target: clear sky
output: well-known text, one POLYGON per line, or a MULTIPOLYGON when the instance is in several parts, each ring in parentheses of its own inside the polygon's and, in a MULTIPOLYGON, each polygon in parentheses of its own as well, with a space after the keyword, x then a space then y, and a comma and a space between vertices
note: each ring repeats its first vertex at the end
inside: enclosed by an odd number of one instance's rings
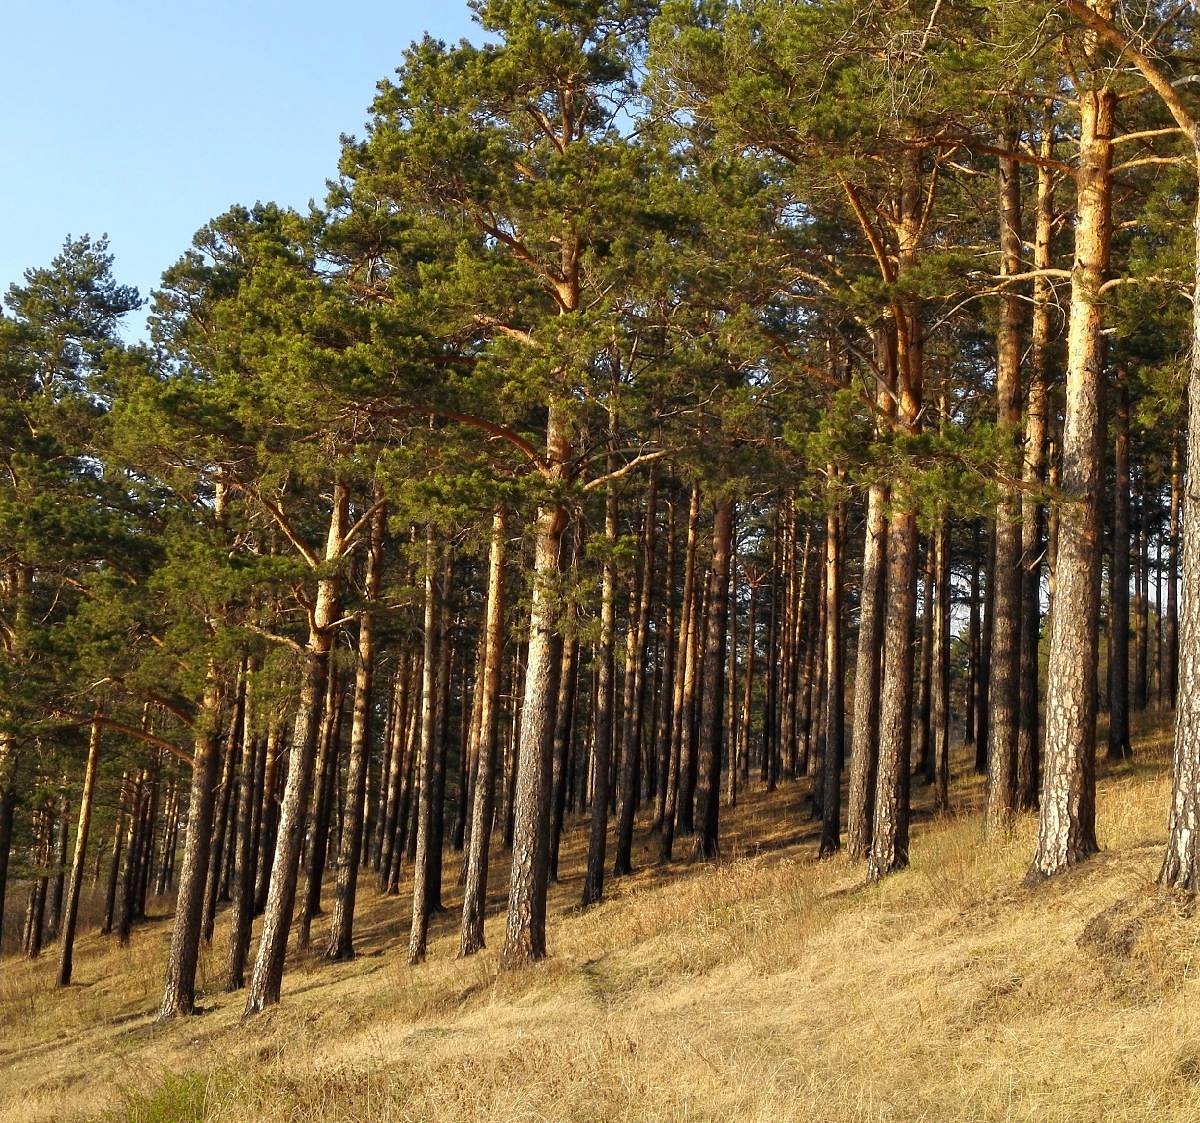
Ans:
POLYGON ((0 293, 28 267, 48 263, 68 235, 109 233, 117 278, 149 294, 164 269, 181 255, 198 227, 233 204, 270 200, 299 207, 324 197, 324 181, 336 172, 340 133, 361 134, 377 80, 392 74, 406 45, 426 32, 448 41, 479 35, 464 0, 343 0, 338 4, 303 0, 110 0, 4 0, 0 99, 0 293))

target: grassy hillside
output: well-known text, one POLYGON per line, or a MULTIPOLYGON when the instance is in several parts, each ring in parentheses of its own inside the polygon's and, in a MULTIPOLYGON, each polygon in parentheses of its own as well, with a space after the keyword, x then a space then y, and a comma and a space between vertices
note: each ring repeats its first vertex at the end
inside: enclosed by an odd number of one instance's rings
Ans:
MULTIPOLYGON (((911 869, 872 888, 844 858, 817 864, 804 784, 748 798, 729 816, 725 859, 718 865, 650 868, 612 887, 609 901, 583 914, 575 909, 582 871, 582 831, 574 831, 551 906, 550 959, 533 970, 498 975, 494 951, 458 962, 456 900, 436 924, 429 964, 413 971, 403 964, 410 902, 364 894, 358 960, 338 966, 304 958, 289 967, 280 1008, 242 1025, 242 998, 205 991, 203 1016, 161 1028, 153 1024, 169 927, 166 917, 141 927, 127 950, 85 934, 77 952, 77 984, 61 995, 52 990, 53 955, 34 965, 10 958, 0 962, 0 1120, 631 1120, 1119 1120, 1190 1121, 1200 1118, 1200 928, 1188 904, 1151 889, 1166 831, 1168 734, 1150 730, 1137 743, 1137 763, 1102 776, 1098 804, 1102 855, 1056 883, 1022 889, 1035 823, 1023 819, 1010 839, 984 844, 971 804, 980 795, 977 779, 958 777, 959 814, 915 822, 911 869)), ((211 979, 225 948, 220 918, 211 979)), ((502 920, 489 921, 488 941, 499 946, 502 920)))

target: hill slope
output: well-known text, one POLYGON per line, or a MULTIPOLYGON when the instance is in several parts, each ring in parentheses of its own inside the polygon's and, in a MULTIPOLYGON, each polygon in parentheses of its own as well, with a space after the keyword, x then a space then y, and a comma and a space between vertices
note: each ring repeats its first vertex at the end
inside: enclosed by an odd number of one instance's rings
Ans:
MULTIPOLYGON (((438 922, 429 963, 413 971, 403 964, 408 901, 364 895, 358 960, 338 966, 303 958, 288 970, 281 1007, 243 1026, 240 995, 205 994, 206 1013, 181 1025, 153 1025, 168 929, 165 917, 140 928, 128 950, 86 935, 77 953, 79 983, 63 995, 52 991, 53 963, 0 962, 0 1120, 707 1120, 1194 1120, 1200 1117, 1200 930, 1187 904, 1151 889, 1165 835, 1167 734, 1151 733, 1137 745, 1138 763, 1102 778, 1098 806, 1103 854, 1063 879, 1029 891, 1021 886, 1035 824, 1025 818, 1010 839, 984 844, 974 812, 917 821, 909 870, 871 888, 844 858, 817 864, 801 786, 750 796, 730 815, 726 857, 720 865, 649 869, 612 887, 610 901, 583 914, 575 910, 581 874, 581 831, 572 835, 564 882, 551 897, 550 960, 530 971, 498 975, 494 951, 458 962, 455 904, 438 922)), ((963 807, 979 794, 975 780, 955 789, 963 807)), ((502 919, 489 920, 488 941, 500 944, 502 919)), ((224 954, 220 920, 215 956, 224 954)))

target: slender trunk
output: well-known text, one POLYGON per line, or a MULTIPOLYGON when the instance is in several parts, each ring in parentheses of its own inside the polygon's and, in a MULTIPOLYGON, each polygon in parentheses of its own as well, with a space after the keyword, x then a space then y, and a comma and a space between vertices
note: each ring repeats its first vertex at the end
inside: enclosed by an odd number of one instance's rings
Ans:
MULTIPOLYGON (((613 658, 615 623, 615 553, 617 529, 616 490, 611 484, 606 492, 604 551, 601 592, 600 633, 596 651, 598 671, 595 705, 595 741, 593 749, 594 786, 593 790, 587 864, 581 902, 584 907, 597 903, 603 897, 610 790, 610 772, 614 729, 615 681, 613 658)), ((615 461, 609 456, 609 471, 615 467, 615 461)))
POLYGON ((376 655, 374 606, 378 598, 382 575, 384 539, 386 528, 386 509, 376 493, 365 563, 363 586, 364 607, 359 614, 357 661, 347 780, 346 808, 338 853, 338 866, 326 959, 345 960, 354 957, 353 924, 364 828, 364 806, 367 773, 372 742, 372 696, 376 655))
POLYGON ((720 776, 723 756, 722 737, 726 683, 725 678, 730 562, 732 550, 734 515, 733 499, 725 497, 717 500, 714 510, 712 553, 707 598, 708 604, 702 668, 704 687, 700 702, 698 741, 698 787, 696 795, 696 818, 699 824, 695 852, 697 857, 714 858, 719 852, 720 776))
MULTIPOLYGON (((844 672, 842 646, 842 598, 843 594, 842 521, 840 504, 833 504, 827 514, 825 542, 825 676, 827 684, 824 765, 823 771, 822 826, 819 850, 820 857, 828 857, 840 848, 841 773, 844 748, 844 672)), ((840 474, 836 466, 830 464, 827 470, 830 480, 836 483, 840 474)))
POLYGON ((507 532, 505 511, 498 509, 494 513, 489 559, 487 596, 483 640, 483 662, 478 689, 481 700, 478 749, 478 766, 474 786, 471 826, 469 836, 461 931, 461 955, 470 955, 484 947, 484 923, 488 877, 488 864, 494 814, 501 682, 503 665, 504 613, 507 532))
POLYGON ((429 879, 432 856, 436 755, 438 673, 440 668, 438 648, 438 632, 441 607, 438 595, 438 556, 433 526, 427 530, 426 541, 424 585, 423 667, 419 747, 416 851, 413 868, 413 906, 408 958, 413 965, 423 962, 426 956, 430 906, 429 879))
POLYGON ((1129 632, 1130 610, 1129 593, 1130 495, 1129 431, 1129 399, 1125 370, 1118 366, 1114 415, 1114 465, 1112 547, 1110 574, 1109 714, 1108 757, 1113 760, 1124 760, 1131 756, 1129 717, 1129 632))
POLYGON ((642 751, 642 718, 648 628, 653 588, 657 480, 652 472, 650 479, 643 523, 641 577, 631 621, 632 640, 628 649, 623 714, 621 771, 613 874, 618 877, 632 872, 632 849, 638 780, 642 751))
MULTIPOLYGON (((996 509, 994 559, 991 598, 991 650, 989 659, 987 773, 985 821, 990 830, 1007 829, 1016 808, 1016 771, 1020 682, 1020 636, 1022 531, 1020 496, 1017 487, 1004 486, 996 509)), ((1002 295, 997 343, 996 390, 996 423, 1004 444, 1005 462, 1001 462, 1006 476, 1015 475, 1015 452, 1021 417, 1021 366, 1023 349, 1024 297, 1011 283, 1002 295)), ((1019 168, 1015 161, 1003 156, 999 161, 1001 275, 1014 276, 1022 272, 1021 189, 1019 168)), ((1019 139, 1015 130, 1006 130, 999 141, 1002 150, 1015 151, 1019 139)))
MULTIPOLYGON (((1039 774, 1040 703, 1039 676, 1039 653, 1041 626, 1041 578, 1043 567, 1045 507, 1036 490, 1045 484, 1050 352, 1054 293, 1049 277, 1042 275, 1034 279, 1030 361, 1026 408, 1025 446, 1022 476, 1025 487, 1022 497, 1022 598, 1020 652, 1020 688, 1016 795, 1018 808, 1030 809, 1036 806, 1039 774)), ((1037 200, 1034 263, 1035 270, 1048 270, 1052 265, 1055 174, 1047 166, 1037 168, 1037 200)), ((1040 151, 1045 159, 1053 158, 1054 126, 1048 110, 1043 121, 1040 151)))
POLYGON ((101 740, 101 725, 98 711, 90 730, 88 752, 80 801, 79 814, 74 852, 66 894, 64 915, 59 940, 59 958, 56 984, 59 988, 69 986, 72 977, 74 942, 94 797, 101 740))
MULTIPOLYGON (((319 579, 310 624, 310 632, 304 658, 304 677, 292 737, 288 773, 280 808, 275 850, 256 960, 248 989, 246 1014, 258 1012, 279 1001, 289 929, 292 921, 301 848, 304 837, 319 727, 319 714, 328 672, 340 591, 340 576, 335 572, 319 579)), ((325 565, 330 565, 342 557, 348 516, 348 488, 340 482, 334 488, 332 512, 325 548, 325 565)))

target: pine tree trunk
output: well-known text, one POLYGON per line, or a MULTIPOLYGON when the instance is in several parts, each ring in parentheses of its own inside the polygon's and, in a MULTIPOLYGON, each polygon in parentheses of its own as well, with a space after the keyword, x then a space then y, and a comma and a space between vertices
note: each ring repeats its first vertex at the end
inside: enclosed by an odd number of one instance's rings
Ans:
POLYGON ((885 513, 888 497, 887 489, 882 484, 872 484, 868 492, 863 559, 859 633, 856 660, 847 817, 846 846, 850 858, 861 860, 869 854, 872 832, 878 757, 879 715, 879 698, 883 659, 882 642, 885 613, 886 546, 887 528, 885 513))
POLYGON ((78 913, 99 761, 101 738, 100 712, 98 710, 90 729, 88 752, 80 800, 79 814, 74 853, 66 892, 65 907, 59 942, 59 957, 56 987, 69 986, 72 977, 74 944, 78 913))
POLYGON ((1114 465, 1112 543, 1109 608, 1110 624, 1108 758, 1123 761, 1131 756, 1129 717, 1129 644, 1130 598, 1129 585, 1130 503, 1129 420, 1129 400, 1125 371, 1118 366, 1114 412, 1114 465))
MULTIPOLYGON (((518 757, 514 818, 513 851, 505 942, 501 958, 506 967, 516 967, 546 956, 545 927, 548 878, 550 752, 554 723, 560 646, 556 641, 558 618, 555 584, 559 576, 561 539, 567 518, 564 508, 546 505, 539 511, 536 527, 532 598, 518 757)), ((547 440, 553 464, 565 464, 566 444, 556 406, 552 406, 547 440)))
MULTIPOLYGON (((616 491, 612 484, 606 491, 604 551, 601 588, 600 633, 596 649, 597 675, 597 691, 595 699, 595 739, 593 749, 593 765, 595 777, 592 800, 588 855, 581 903, 585 908, 602 900, 605 868, 610 789, 610 773, 614 728, 615 682, 613 659, 615 624, 615 551, 617 531, 616 491)), ((609 471, 616 465, 610 455, 609 471)))
POLYGON ((440 669, 438 633, 441 610, 438 594, 438 558, 433 526, 427 530, 424 583, 423 668, 421 699, 419 757, 416 765, 418 778, 416 851, 413 868, 413 906, 408 958, 410 964, 419 964, 425 960, 430 912, 429 876, 432 857, 436 754, 438 673, 440 669))
POLYGON ((217 806, 215 811, 209 864, 205 889, 205 904, 202 926, 202 942, 211 944, 214 932, 216 906, 224 864, 226 842, 230 833, 228 829, 234 788, 234 780, 244 751, 246 722, 245 716, 246 668, 244 661, 239 672, 233 713, 226 742, 217 806))
MULTIPOLYGON (((248 989, 246 1013, 257 1013, 279 1001, 289 930, 293 914, 301 850, 304 837, 320 723, 319 718, 328 673, 340 592, 340 578, 335 571, 319 579, 305 655, 301 693, 293 730, 287 778, 281 802, 272 869, 256 959, 248 989)), ((348 488, 340 482, 334 488, 332 511, 324 555, 327 566, 341 558, 348 516, 348 488)))
MULTIPOLYGON (((819 850, 820 857, 828 857, 840 848, 841 773, 844 748, 844 664, 842 651, 843 535, 840 503, 830 507, 826 517, 824 594, 825 600, 825 676, 827 684, 822 809, 822 826, 819 850)), ((840 474, 835 465, 829 465, 826 472, 835 486, 840 474)))
POLYGON ((712 552, 707 598, 708 605, 702 664, 704 688, 700 701, 698 740, 698 786, 696 794, 696 818, 699 824, 695 852, 697 857, 714 858, 719 852, 720 777, 722 765, 722 735, 724 714, 726 646, 727 639, 729 582, 734 520, 734 505, 732 499, 723 497, 717 500, 714 509, 712 552))
POLYGON ((489 560, 487 595, 483 640, 483 662, 478 689, 481 699, 477 770, 468 847, 461 930, 461 955, 468 956, 483 948, 489 857, 494 816, 501 684, 503 666, 504 614, 507 532, 505 511, 498 509, 494 512, 489 560))
MULTIPOLYGON (((1004 486, 996 509, 994 557, 991 596, 991 644, 987 700, 989 710, 985 822, 990 830, 1007 829, 1017 806, 1016 775, 1020 678, 1020 643, 1022 526, 1020 495, 1015 487, 1004 486)), ((996 389, 996 421, 1007 452, 1016 445, 1021 419, 1021 367, 1023 347, 1024 297, 1011 283, 1002 295, 997 342, 996 389)), ((1004 156, 999 161, 1001 276, 1014 276, 1022 273, 1021 186, 1018 164, 1004 156)), ((1015 152, 1019 139, 1014 129, 1003 132, 999 147, 1015 152)), ((1008 463, 1001 464, 1006 475, 1012 474, 1008 463)))
POLYGON ((1111 232, 1111 143, 1115 98, 1108 88, 1083 90, 1078 171, 1074 266, 1072 273, 1056 576, 1050 643, 1043 774, 1040 804, 1038 846, 1029 875, 1035 879, 1060 873, 1095 852, 1094 768, 1100 568, 1100 493, 1103 473, 1101 400, 1104 313, 1099 290, 1107 275, 1111 232))
POLYGON ((338 866, 326 959, 346 960, 354 957, 353 924, 364 828, 364 805, 367 773, 372 745, 372 698, 376 655, 374 605, 378 599, 382 575, 384 541, 386 526, 386 508, 376 491, 363 579, 364 607, 359 615, 357 660, 347 780, 346 808, 338 853, 338 866))
POLYGON ((652 471, 649 481, 642 535, 641 577, 631 621, 632 640, 627 661, 623 714, 621 771, 613 875, 622 876, 632 872, 632 849, 638 782, 642 753, 642 718, 648 629, 653 589, 657 480, 652 471))
POLYGON ((203 913, 205 883, 210 854, 212 822, 220 762, 218 727, 223 696, 222 685, 216 667, 209 667, 202 711, 197 720, 193 752, 193 764, 186 835, 167 965, 165 991, 159 1014, 161 1020, 195 1013, 195 983, 203 913))
POLYGON ((1164 677, 1168 705, 1175 707, 1178 693, 1179 673, 1179 597, 1180 528, 1183 494, 1182 468, 1179 441, 1172 442, 1169 520, 1168 532, 1167 599, 1164 645, 1164 677))
POLYGON ((660 829, 660 862, 671 861, 679 797, 679 780, 683 754, 682 747, 686 727, 685 712, 689 704, 689 652, 692 647, 692 636, 697 625, 695 604, 696 566, 700 504, 700 489, 694 485, 691 491, 684 561, 684 574, 671 720, 670 751, 664 783, 663 817, 660 829))
POLYGON ((951 627, 952 606, 951 601, 950 526, 947 516, 943 512, 933 536, 935 586, 931 718, 933 734, 933 766, 931 780, 934 790, 935 810, 944 811, 949 809, 950 751, 950 702, 951 692, 950 669, 951 627))
MULTIPOLYGON (((1049 371, 1054 292, 1049 277, 1040 276, 1034 279, 1029 376, 1026 403, 1025 447, 1022 474, 1025 489, 1022 496, 1022 588, 1019 722, 1017 748, 1017 806, 1028 810, 1036 806, 1038 792, 1040 719, 1039 656, 1041 624, 1041 585, 1046 517, 1044 506, 1036 492, 1045 484, 1049 371)), ((1034 270, 1048 270, 1052 265, 1055 173, 1045 165, 1038 167, 1034 257, 1034 270)), ((1040 153, 1047 161, 1054 156, 1054 125, 1048 110, 1043 120, 1040 153)))

